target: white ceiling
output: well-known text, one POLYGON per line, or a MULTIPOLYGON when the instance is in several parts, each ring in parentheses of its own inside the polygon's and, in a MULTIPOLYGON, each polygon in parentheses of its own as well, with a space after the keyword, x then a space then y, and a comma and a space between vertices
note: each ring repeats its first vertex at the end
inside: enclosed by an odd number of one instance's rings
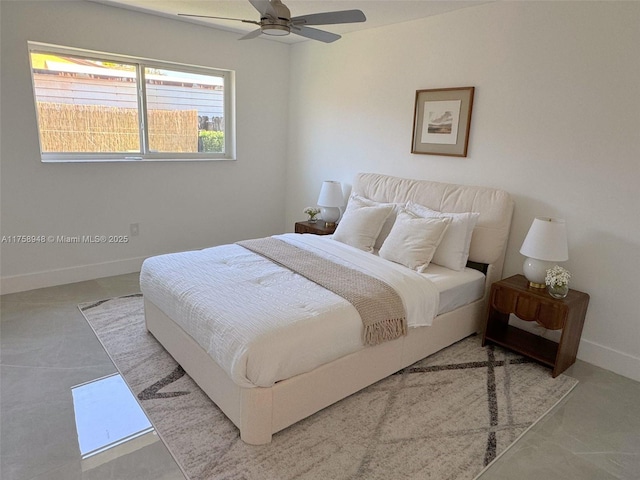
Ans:
MULTIPOLYGON (((294 16, 330 11, 358 9, 363 11, 368 20, 363 23, 346 24, 314 27, 338 34, 343 34, 359 30, 369 29, 391 24, 400 23, 486 3, 493 0, 319 0, 282 0, 294 16)), ((246 0, 88 0, 109 5, 168 17, 183 21, 239 33, 243 34, 255 30, 257 26, 234 21, 180 17, 177 13, 218 16, 259 21, 260 16, 253 6, 246 0)), ((262 34, 259 38, 291 43, 309 40, 297 35, 291 35, 280 37, 268 37, 262 34)))

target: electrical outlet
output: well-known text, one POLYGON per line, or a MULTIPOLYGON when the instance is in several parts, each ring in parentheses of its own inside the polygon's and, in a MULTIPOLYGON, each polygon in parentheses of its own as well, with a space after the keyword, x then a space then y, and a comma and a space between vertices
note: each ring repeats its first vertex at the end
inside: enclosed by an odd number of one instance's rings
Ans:
POLYGON ((139 223, 133 223, 131 224, 130 225, 130 234, 133 238, 134 237, 139 235, 139 223))

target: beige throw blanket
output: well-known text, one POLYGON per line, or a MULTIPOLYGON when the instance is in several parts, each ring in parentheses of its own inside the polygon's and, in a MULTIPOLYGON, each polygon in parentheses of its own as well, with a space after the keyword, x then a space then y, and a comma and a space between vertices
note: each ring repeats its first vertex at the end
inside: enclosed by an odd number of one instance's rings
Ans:
POLYGON ((271 237, 237 242, 241 246, 299 274, 349 301, 356 309, 361 317, 364 328, 363 342, 367 345, 374 345, 406 335, 407 329, 406 313, 401 298, 395 290, 384 282, 376 278, 334 262, 308 251, 271 237))

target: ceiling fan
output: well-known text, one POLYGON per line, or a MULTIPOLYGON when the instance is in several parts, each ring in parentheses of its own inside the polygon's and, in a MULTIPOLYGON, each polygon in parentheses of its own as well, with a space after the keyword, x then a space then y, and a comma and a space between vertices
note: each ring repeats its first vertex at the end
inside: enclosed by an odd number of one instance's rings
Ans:
POLYGON ((260 21, 248 20, 224 17, 177 13, 181 16, 231 20, 254 24, 261 27, 240 38, 240 40, 254 38, 263 33, 272 36, 283 36, 292 33, 311 39, 329 43, 341 39, 340 35, 309 27, 309 25, 324 25, 363 22, 367 19, 361 10, 349 10, 320 13, 291 17, 290 10, 279 0, 248 0, 260 14, 260 21))

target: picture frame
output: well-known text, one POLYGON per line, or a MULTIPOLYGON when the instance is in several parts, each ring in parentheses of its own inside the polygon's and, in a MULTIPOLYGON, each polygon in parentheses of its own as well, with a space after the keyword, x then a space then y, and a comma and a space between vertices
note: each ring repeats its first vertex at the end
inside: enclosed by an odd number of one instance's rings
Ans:
POLYGON ((420 154, 465 157, 467 156, 474 93, 475 87, 458 87, 452 88, 417 90, 415 98, 412 144, 411 153, 420 154))

